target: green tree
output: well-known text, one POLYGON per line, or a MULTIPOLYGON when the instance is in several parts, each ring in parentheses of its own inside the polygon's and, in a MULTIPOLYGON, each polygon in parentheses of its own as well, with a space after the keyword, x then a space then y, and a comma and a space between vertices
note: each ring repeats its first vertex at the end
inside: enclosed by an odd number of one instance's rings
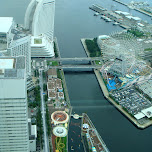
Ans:
POLYGON ((47 85, 45 84, 43 84, 43 90, 46 91, 47 89, 47 85))

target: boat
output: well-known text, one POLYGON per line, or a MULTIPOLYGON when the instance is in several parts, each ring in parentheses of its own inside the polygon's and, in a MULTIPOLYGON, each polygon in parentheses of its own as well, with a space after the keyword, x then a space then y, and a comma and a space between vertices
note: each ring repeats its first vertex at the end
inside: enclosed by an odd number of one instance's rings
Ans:
POLYGON ((86 113, 83 113, 82 116, 83 116, 82 118, 81 133, 82 141, 84 145, 84 148, 85 152, 92 151, 97 152, 101 151, 102 152, 110 152, 103 140, 97 131, 90 119, 86 113))
POLYGON ((105 20, 107 22, 111 22, 112 20, 110 18, 106 17, 105 20))
POLYGON ((101 19, 106 19, 107 17, 103 15, 101 15, 101 19))
POLYGON ((114 22, 113 25, 119 25, 119 23, 118 22, 114 22))
POLYGON ((95 13, 94 16, 98 16, 99 14, 100 13, 95 13))

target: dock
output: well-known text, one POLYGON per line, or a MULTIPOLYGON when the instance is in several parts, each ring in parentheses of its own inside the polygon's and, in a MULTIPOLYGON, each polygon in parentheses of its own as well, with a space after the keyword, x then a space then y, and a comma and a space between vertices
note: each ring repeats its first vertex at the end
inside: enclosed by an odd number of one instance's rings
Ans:
MULTIPOLYGON (((143 10, 138 8, 135 8, 133 9, 139 12, 148 16, 152 17, 152 14, 147 12, 143 10)), ((119 0, 112 0, 114 1, 127 7, 128 7, 128 4, 125 3, 119 0)))
POLYGON ((100 14, 104 11, 107 10, 101 6, 97 5, 98 4, 93 4, 90 8, 89 6, 90 9, 100 14))
POLYGON ((103 7, 96 4, 94 4, 90 7, 89 7, 90 9, 96 12, 100 15, 101 15, 101 19, 103 19, 107 22, 109 22, 113 21, 117 23, 117 24, 114 25, 119 25, 121 27, 125 29, 128 29, 132 27, 128 25, 126 25, 126 21, 124 21, 124 17, 121 16, 117 14, 113 11, 110 11, 104 8, 103 7))
POLYGON ((145 11, 141 9, 135 8, 136 9, 133 9, 137 11, 150 17, 152 17, 152 14, 145 11))
POLYGON ((119 0, 112 0, 114 1, 121 4, 125 6, 129 6, 127 4, 119 0))

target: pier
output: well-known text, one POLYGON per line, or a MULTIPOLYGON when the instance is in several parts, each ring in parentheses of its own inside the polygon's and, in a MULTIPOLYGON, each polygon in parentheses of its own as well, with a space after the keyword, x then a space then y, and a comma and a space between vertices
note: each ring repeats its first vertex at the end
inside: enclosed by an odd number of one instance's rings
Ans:
POLYGON ((94 4, 93 3, 92 7, 89 7, 90 9, 96 12, 98 12, 101 16, 102 14, 101 18, 105 20, 107 22, 112 21, 116 22, 119 26, 125 29, 127 29, 131 28, 131 24, 130 26, 131 20, 129 24, 125 24, 130 21, 125 22, 127 21, 126 20, 125 17, 123 17, 117 14, 113 11, 109 11, 105 9, 101 6, 94 4))
POLYGON ((152 14, 149 13, 141 9, 135 8, 136 9, 133 9, 137 11, 150 17, 152 17, 152 14))
POLYGON ((100 14, 104 11, 107 10, 101 6, 97 5, 98 4, 93 4, 90 8, 89 6, 90 9, 100 14))
MULTIPOLYGON (((148 16, 152 17, 152 14, 149 13, 143 10, 138 8, 135 8, 133 9, 139 12, 148 16)), ((112 0, 114 1, 127 7, 128 7, 128 4, 125 3, 119 0, 112 0)))
POLYGON ((129 6, 127 4, 119 0, 112 0, 114 1, 121 4, 125 6, 129 6))

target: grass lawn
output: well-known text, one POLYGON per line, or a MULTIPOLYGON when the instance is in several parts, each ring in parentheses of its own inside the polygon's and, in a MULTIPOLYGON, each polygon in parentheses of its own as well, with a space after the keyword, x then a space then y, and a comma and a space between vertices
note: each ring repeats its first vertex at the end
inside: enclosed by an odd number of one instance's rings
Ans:
POLYGON ((95 64, 97 65, 101 65, 101 61, 99 60, 95 60, 95 64))
POLYGON ((60 64, 56 61, 47 61, 47 65, 58 66, 60 64))
POLYGON ((148 48, 143 51, 152 51, 152 48, 148 48))

